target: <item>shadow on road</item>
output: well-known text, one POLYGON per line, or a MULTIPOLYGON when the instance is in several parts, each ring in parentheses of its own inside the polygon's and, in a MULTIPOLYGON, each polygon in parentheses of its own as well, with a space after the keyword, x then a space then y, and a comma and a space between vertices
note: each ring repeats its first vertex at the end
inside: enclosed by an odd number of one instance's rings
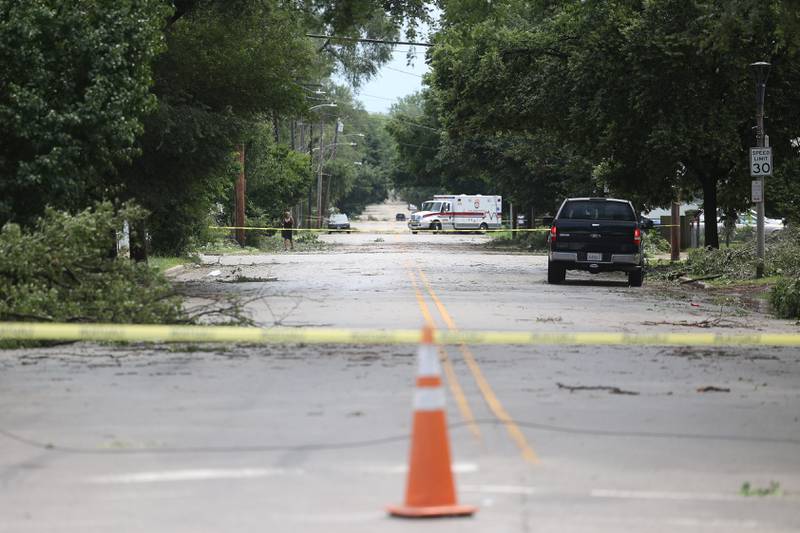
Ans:
POLYGON ((578 279, 568 279, 561 283, 561 285, 570 286, 587 286, 610 287, 628 287, 628 283, 627 280, 616 281, 614 280, 600 280, 578 279))

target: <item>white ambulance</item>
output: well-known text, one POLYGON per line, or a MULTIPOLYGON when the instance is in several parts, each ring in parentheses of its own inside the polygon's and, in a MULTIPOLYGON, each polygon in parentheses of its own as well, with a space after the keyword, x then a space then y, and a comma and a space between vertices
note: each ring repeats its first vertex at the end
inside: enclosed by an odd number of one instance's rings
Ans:
POLYGON ((408 226, 414 234, 421 230, 444 231, 448 230, 467 229, 478 230, 497 229, 501 228, 502 212, 502 196, 490 195, 462 195, 435 195, 433 199, 422 204, 421 209, 411 215, 408 226))

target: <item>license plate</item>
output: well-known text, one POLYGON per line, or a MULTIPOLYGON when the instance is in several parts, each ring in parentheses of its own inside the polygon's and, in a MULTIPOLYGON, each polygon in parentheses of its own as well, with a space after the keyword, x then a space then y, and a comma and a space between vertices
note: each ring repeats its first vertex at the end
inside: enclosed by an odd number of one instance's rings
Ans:
POLYGON ((601 253, 587 253, 587 261, 596 261, 598 262, 603 260, 603 254, 601 253))

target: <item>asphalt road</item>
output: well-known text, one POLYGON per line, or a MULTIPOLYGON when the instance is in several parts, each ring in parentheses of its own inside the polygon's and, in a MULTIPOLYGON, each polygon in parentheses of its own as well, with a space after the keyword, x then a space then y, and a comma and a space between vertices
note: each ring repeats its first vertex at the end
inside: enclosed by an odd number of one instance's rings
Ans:
MULTIPOLYGON (((0 532, 202 532, 220 531, 329 532, 424 531, 449 532, 800 531, 800 350, 767 348, 533 347, 453 347, 445 349, 451 445, 460 501, 481 507, 475 518, 414 522, 386 517, 384 506, 402 502, 410 425, 415 346, 102 346, 74 344, 43 349, 0 352, 0 532), (769 496, 743 495, 741 487, 764 488, 779 485, 769 496), (710 385, 730 392, 698 392, 710 385)), ((438 328, 554 331, 695 332, 697 324, 722 318, 704 332, 798 331, 795 325, 733 308, 695 293, 669 297, 652 288, 628 289, 621 275, 571 275, 562 287, 545 284, 545 257, 490 251, 482 235, 409 235, 393 217, 403 206, 373 207, 373 222, 355 223, 358 228, 399 233, 322 236, 334 247, 324 252, 205 257, 206 265, 173 274, 199 292, 235 291, 251 301, 249 309, 260 325, 415 328, 431 320, 438 328), (216 280, 238 275, 274 281, 221 284, 216 280)))

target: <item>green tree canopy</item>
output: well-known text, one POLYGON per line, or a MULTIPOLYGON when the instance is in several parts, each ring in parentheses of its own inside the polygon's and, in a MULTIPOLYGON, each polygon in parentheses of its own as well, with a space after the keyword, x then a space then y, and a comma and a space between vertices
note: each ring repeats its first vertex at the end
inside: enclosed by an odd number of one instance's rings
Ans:
POLYGON ((152 77, 151 64, 163 47, 162 25, 168 11, 160 0, 120 0, 115 2, 40 0, 0 0, 0 130, 0 223, 10 220, 28 223, 41 214, 47 204, 63 209, 87 205, 105 193, 107 177, 136 154, 136 138, 142 131, 142 117, 154 108, 155 98, 150 92, 152 77))
MULTIPOLYGON (((582 158, 591 164, 594 187, 633 198, 643 206, 665 204, 681 191, 686 196, 701 194, 707 212, 716 213, 719 198, 725 207, 740 208, 746 205, 749 180, 746 151, 753 141, 754 88, 747 64, 764 58, 774 63, 768 91, 769 130, 776 153, 786 161, 797 155, 792 146, 800 107, 796 87, 800 72, 793 56, 796 46, 781 28, 781 2, 668 0, 630 1, 573 1, 555 2, 508 2, 496 7, 451 4, 431 58, 434 71, 430 79, 441 105, 441 122, 452 139, 485 139, 489 144, 510 136, 541 154, 533 159, 565 168, 582 158), (474 23, 474 12, 481 12, 480 22, 474 23)), ((706 224, 706 243, 717 244, 716 225, 706 224)), ((532 168, 539 176, 547 169, 535 164, 532 168)), ((529 181, 537 179, 531 176, 515 178, 529 181)))

